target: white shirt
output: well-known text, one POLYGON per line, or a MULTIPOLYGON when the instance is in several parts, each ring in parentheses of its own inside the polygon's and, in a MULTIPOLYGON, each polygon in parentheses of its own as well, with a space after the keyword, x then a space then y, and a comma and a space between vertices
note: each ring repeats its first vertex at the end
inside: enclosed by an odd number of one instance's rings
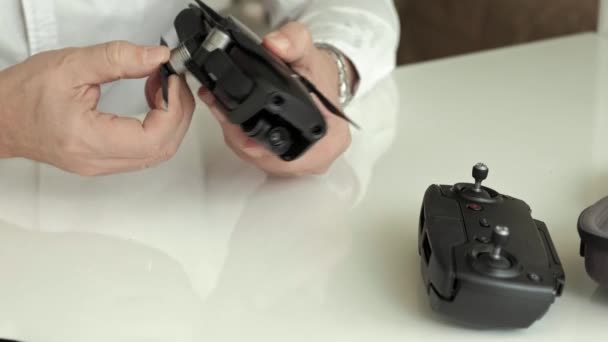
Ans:
MULTIPOLYGON (((32 55, 42 51, 70 46, 84 46, 114 40, 126 40, 141 44, 157 44, 161 35, 169 29, 176 14, 191 2, 186 0, 79 0, 3 0, 0 16, 0 69, 20 62, 32 55)), ((394 68, 399 35, 399 22, 392 0, 262 0, 263 5, 270 15, 272 25, 276 27, 287 20, 298 20, 308 25, 315 41, 329 43, 335 46, 351 59, 361 78, 359 94, 365 93, 380 79, 386 76, 394 68)), ((100 109, 125 114, 145 111, 145 99, 140 94, 144 80, 131 80, 105 87, 100 109)), ((207 4, 218 10, 227 7, 229 0, 206 0, 207 4)))
MULTIPOLYGON (((67 341, 199 341, 188 334, 204 327, 204 319, 199 319, 200 303, 213 297, 219 282, 230 274, 224 267, 231 258, 237 238, 250 218, 247 214, 271 191, 262 172, 240 161, 223 142, 217 123, 210 115, 195 115, 189 131, 178 152, 171 161, 147 170, 96 178, 80 177, 47 165, 21 159, 0 159, 0 249, 12 256, 0 259, 0 267, 12 281, 0 284, 0 301, 6 314, 0 317, 0 337, 32 340, 39 336, 45 339, 67 341), (116 256, 116 263, 108 268, 92 266, 81 276, 73 276, 81 271, 69 258, 106 258, 100 251, 116 256), (150 286, 147 275, 177 264, 183 269, 161 286, 150 286), (36 243, 44 247, 45 252, 14 267, 22 254, 35 255, 36 243), (170 309, 182 301, 191 303, 192 311, 170 309), (54 247, 59 248, 56 256, 48 257, 54 247), (63 303, 76 303, 75 307, 63 308, 63 303), (141 287, 124 287, 141 281, 141 287), (114 298, 129 298, 118 303, 114 298), (128 262, 121 258, 127 252, 128 262)), ((392 142, 398 110, 398 94, 392 82, 375 83, 392 69, 397 38, 397 21, 390 1, 351 0, 347 1, 265 1, 274 25, 295 17, 309 24, 315 40, 332 43, 348 55, 362 74, 361 93, 374 89, 354 103, 348 114, 364 127, 333 173, 324 179, 303 179, 300 186, 287 185, 276 195, 279 203, 286 203, 297 195, 302 201, 314 195, 319 187, 330 189, 345 207, 363 196, 375 162, 392 142)), ((17 63, 38 52, 59 47, 88 45, 115 39, 124 39, 143 44, 155 44, 170 25, 175 14, 185 5, 186 1, 152 0, 3 0, 0 15, 0 68, 17 63)), ((139 113, 145 104, 141 80, 115 83, 105 89, 102 105, 120 112, 139 113)), ((277 233, 287 245, 300 237, 280 229, 277 233)), ((306 263, 323 272, 318 259, 305 259, 306 263)), ((222 0, 206 2, 219 9, 222 0)), ((248 285, 245 296, 254 291, 248 285)), ((290 285, 274 285, 288 290, 290 285)), ((299 229, 305 236, 313 235, 299 229)))
MULTIPOLYGON (((82 46, 120 39, 142 44, 157 44, 160 36, 170 28, 175 15, 191 1, 185 0, 3 0, 0 15, 0 69, 20 62, 41 51, 69 46, 82 46)), ((375 86, 378 80, 390 73, 395 64, 395 52, 398 40, 399 24, 392 0, 308 0, 263 0, 264 6, 269 11, 274 27, 294 17, 308 24, 316 41, 331 43, 348 55, 360 73, 361 80, 359 97, 375 86)), ((49 216, 62 211, 53 204, 79 202, 77 198, 64 198, 61 191, 71 187, 86 189, 96 187, 88 183, 100 184, 100 189, 105 187, 104 179, 90 180, 67 174, 50 166, 21 159, 0 160, 0 191, 18 194, 0 202, 0 219, 16 223, 21 226, 44 229, 54 225, 49 216)), ((146 106, 143 94, 143 80, 124 80, 104 88, 100 110, 122 114, 137 114, 145 112, 146 106)), ((191 156, 200 156, 204 144, 189 138, 183 143, 192 145, 188 156, 176 156, 177 162, 148 171, 161 179, 173 177, 182 157, 189 161, 186 170, 202 169, 200 161, 191 156)), ((381 113, 354 110, 350 115, 370 132, 367 122, 375 125, 381 113)), ((123 180, 125 185, 136 184, 143 173, 116 175, 110 179, 123 180)), ((207 4, 217 9, 228 6, 228 0, 207 0, 207 4)), ((203 135, 221 141, 218 130, 208 129, 203 135)), ((195 137, 197 127, 194 121, 189 135, 195 137)), ((141 187, 153 192, 150 185, 141 183, 141 187)), ((107 193, 110 199, 116 193, 107 193)))
POLYGON ((146 342, 151 341, 191 342, 224 340, 225 327, 242 329, 249 324, 271 324, 265 313, 294 308, 324 308, 335 267, 344 263, 344 257, 350 254, 351 228, 345 220, 365 195, 376 164, 392 144, 396 133, 396 119, 403 120, 396 83, 390 77, 353 102, 347 112, 364 128, 326 177, 306 177, 285 182, 268 180, 262 172, 240 160, 224 143, 216 119, 204 112, 195 113, 189 130, 177 154, 169 162, 140 172, 88 178, 66 173, 51 166, 18 159, 0 159, 0 268, 4 281, 0 282, 0 337, 24 341, 99 342, 146 342), (252 316, 257 312, 261 314, 259 322, 252 316))
MULTIPOLYGON (((32 55, 42 51, 70 46, 82 46, 120 39, 142 44, 157 44, 161 35, 169 29, 176 14, 192 1, 185 0, 3 0, 0 15, 0 69, 20 62, 32 55)), ((395 67, 395 52, 399 36, 399 23, 392 0, 260 0, 270 14, 272 25, 276 27, 288 20, 296 19, 308 24, 315 41, 331 43, 344 52, 353 62, 361 76, 359 97, 366 93, 395 67)), ((4 192, 13 190, 19 197, 7 198, 5 202, 0 201, 0 219, 8 220, 27 227, 39 227, 42 222, 48 225, 51 221, 42 214, 37 217, 30 213, 55 212, 45 204, 45 197, 62 197, 54 190, 64 188, 80 179, 49 166, 21 159, 0 160, 0 189, 4 192)), ((105 87, 100 110, 126 114, 138 114, 144 112, 146 104, 143 94, 143 80, 123 81, 105 87)), ((348 114, 366 127, 366 132, 370 132, 370 125, 375 125, 381 115, 372 111, 355 111, 348 114)), ((229 0, 205 0, 207 4, 217 9, 226 8, 229 0)), ((140 177, 138 173, 116 176, 129 184, 140 177)), ((164 166, 152 171, 158 176, 167 171, 166 177, 172 177, 171 167, 164 166)), ((187 140, 185 144, 193 143, 192 155, 199 155, 197 142, 187 140)), ((203 135, 210 136, 219 133, 210 129, 203 135)), ((189 169, 201 167, 195 159, 189 169)), ((86 180, 81 181, 103 183, 104 179, 96 181, 86 180)), ((199 129, 193 124, 192 130, 199 129)))

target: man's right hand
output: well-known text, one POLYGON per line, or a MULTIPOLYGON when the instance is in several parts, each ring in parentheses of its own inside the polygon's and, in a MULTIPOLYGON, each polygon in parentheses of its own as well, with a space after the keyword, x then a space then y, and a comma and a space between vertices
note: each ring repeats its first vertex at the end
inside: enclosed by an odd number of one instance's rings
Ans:
POLYGON ((177 150, 189 126, 194 108, 194 100, 186 82, 177 76, 169 78, 169 102, 167 111, 163 109, 161 91, 157 90, 152 108, 143 121, 114 114, 97 112, 101 84, 127 78, 142 78, 156 73, 160 65, 169 59, 169 49, 165 47, 143 47, 124 42, 112 42, 83 48, 71 48, 40 53, 13 67, 0 71, 0 157, 22 157, 50 164, 67 171, 85 175, 100 175, 137 170, 155 165, 170 158, 177 150))

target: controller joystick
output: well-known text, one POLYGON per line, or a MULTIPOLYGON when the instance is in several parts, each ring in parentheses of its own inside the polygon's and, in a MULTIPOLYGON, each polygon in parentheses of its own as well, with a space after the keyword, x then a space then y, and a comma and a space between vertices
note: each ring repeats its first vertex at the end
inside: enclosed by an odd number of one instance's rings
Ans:
POLYGON ((481 185, 484 180, 488 177, 489 169, 486 165, 482 163, 479 163, 474 166, 472 171, 472 175, 475 180, 474 188, 472 189, 476 192, 479 192, 483 190, 481 185))
POLYGON ((490 269, 501 269, 503 270, 511 268, 513 264, 505 254, 503 250, 509 240, 510 234, 509 228, 505 226, 495 226, 492 232, 491 239, 492 248, 485 252, 480 253, 477 257, 478 261, 486 265, 490 269))
POLYGON ((473 184, 467 183, 459 183, 455 185, 455 191, 460 193, 460 196, 468 200, 475 202, 486 203, 498 200, 498 193, 492 189, 482 186, 482 182, 487 179, 489 173, 489 169, 485 163, 478 163, 472 167, 472 176, 475 181, 473 184))
POLYGON ((493 259, 498 260, 502 258, 502 251, 504 247, 507 243, 510 235, 510 231, 508 227, 504 226, 497 226, 493 229, 491 241, 493 245, 493 248, 490 255, 493 259))

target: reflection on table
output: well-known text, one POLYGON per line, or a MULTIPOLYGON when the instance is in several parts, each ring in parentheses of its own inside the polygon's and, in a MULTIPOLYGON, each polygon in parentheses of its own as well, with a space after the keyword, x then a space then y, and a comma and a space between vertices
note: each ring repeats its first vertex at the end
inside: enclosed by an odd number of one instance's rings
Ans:
MULTIPOLYGON (((211 333, 219 320, 230 318, 231 313, 274 309, 288 301, 293 308, 321 306, 332 269, 348 254, 351 234, 345 221, 364 196, 376 162, 394 141, 398 108, 398 99, 394 80, 389 78, 374 91, 353 104, 349 114, 362 125, 363 130, 354 132, 353 145, 325 176, 296 179, 272 179, 236 158, 223 143, 215 123, 207 111, 199 111, 180 150, 173 160, 157 168, 135 173, 96 178, 78 177, 44 165, 36 165, 27 196, 21 196, 23 188, 15 187, 2 202, 18 201, 20 210, 0 213, 0 255, 0 267, 6 280, 0 287, 0 335, 25 340, 64 341, 150 340, 197 341, 211 333)), ((11 162, 14 174, 31 167, 31 163, 11 162)))

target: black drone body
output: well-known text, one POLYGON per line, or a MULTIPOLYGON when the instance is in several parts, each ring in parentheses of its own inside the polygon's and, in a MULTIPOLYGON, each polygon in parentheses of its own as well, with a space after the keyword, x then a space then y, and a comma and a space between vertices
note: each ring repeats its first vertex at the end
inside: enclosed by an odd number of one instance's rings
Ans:
POLYGON ((223 17, 202 2, 197 0, 197 5, 191 5, 178 14, 174 22, 174 28, 162 38, 161 43, 172 48, 171 60, 161 68, 161 83, 165 100, 167 102, 167 77, 172 74, 183 74, 189 72, 205 87, 211 91, 223 109, 229 121, 240 126, 245 133, 285 161, 291 161, 297 159, 313 145, 325 136, 327 129, 327 124, 321 112, 315 103, 311 94, 315 95, 329 111, 347 120, 346 116, 315 88, 313 84, 263 47, 259 37, 233 17, 223 17))

